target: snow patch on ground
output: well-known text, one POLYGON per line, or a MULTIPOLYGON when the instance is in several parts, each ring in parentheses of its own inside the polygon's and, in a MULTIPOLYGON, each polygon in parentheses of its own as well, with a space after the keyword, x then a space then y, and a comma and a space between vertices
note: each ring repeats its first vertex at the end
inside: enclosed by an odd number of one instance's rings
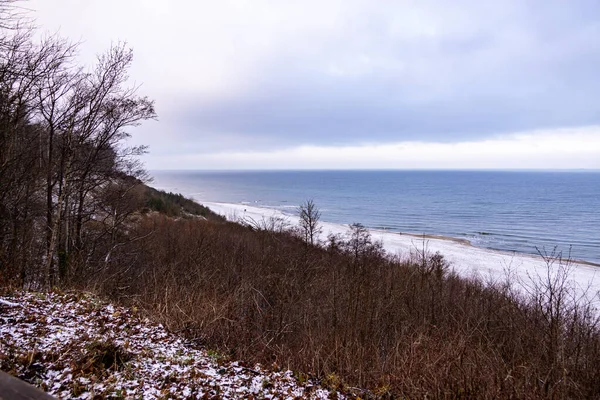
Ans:
POLYGON ((258 365, 250 366, 240 362, 219 362, 217 357, 169 332, 161 325, 155 324, 143 317, 135 310, 107 304, 88 294, 75 293, 69 294, 17 293, 11 297, 0 297, 0 368, 43 389, 56 397, 67 399, 124 398, 162 399, 167 398, 200 399, 311 399, 346 398, 339 393, 326 390, 311 382, 299 382, 290 371, 269 371, 258 365))

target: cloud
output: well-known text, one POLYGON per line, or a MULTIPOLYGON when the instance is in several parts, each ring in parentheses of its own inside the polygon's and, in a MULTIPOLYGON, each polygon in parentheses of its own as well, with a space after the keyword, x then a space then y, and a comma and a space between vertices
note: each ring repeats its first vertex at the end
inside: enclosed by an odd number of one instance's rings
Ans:
POLYGON ((586 128, 525 132, 489 139, 451 143, 412 141, 398 142, 383 144, 368 144, 348 146, 329 146, 307 145, 278 150, 249 151, 226 151, 201 155, 196 152, 177 155, 177 163, 168 157, 156 160, 155 169, 168 169, 170 165, 177 169, 381 169, 571 169, 575 168, 588 169, 600 169, 600 126, 586 128))
POLYGON ((300 148, 336 149, 362 147, 368 140, 374 147, 407 142, 441 144, 479 142, 512 132, 600 125, 600 80, 596 79, 600 61, 600 10, 595 1, 511 0, 497 2, 426 0, 422 1, 312 0, 279 2, 272 0, 174 1, 150 0, 86 0, 30 0, 27 6, 37 10, 38 23, 51 31, 61 28, 61 33, 74 39, 84 39, 81 58, 87 62, 116 40, 126 40, 135 49, 136 59, 130 75, 143 84, 142 92, 156 99, 161 123, 145 125, 134 132, 134 143, 150 144, 149 166, 176 153, 194 151, 198 158, 217 153, 230 154, 300 148))

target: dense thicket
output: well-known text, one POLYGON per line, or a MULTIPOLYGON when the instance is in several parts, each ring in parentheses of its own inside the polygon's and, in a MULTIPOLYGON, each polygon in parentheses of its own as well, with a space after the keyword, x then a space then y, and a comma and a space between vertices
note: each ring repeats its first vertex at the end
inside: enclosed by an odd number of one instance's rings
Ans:
POLYGON ((296 234, 193 219, 171 219, 155 213, 132 227, 131 235, 146 238, 115 249, 115 259, 102 274, 86 278, 80 285, 144 309, 171 329, 234 357, 280 366, 316 376, 328 384, 371 388, 371 394, 415 398, 595 398, 600 396, 600 336, 594 314, 583 303, 577 304, 565 278, 565 264, 549 259, 549 275, 531 281, 529 296, 520 296, 506 284, 488 285, 454 275, 441 255, 418 251, 411 260, 388 258, 360 225, 354 226, 347 236, 333 238, 327 247, 310 246, 296 234))
POLYGON ((145 151, 143 147, 125 147, 124 141, 128 136, 127 129, 155 116, 152 100, 137 95, 136 88, 127 87, 127 70, 132 60, 132 51, 123 44, 118 44, 99 56, 95 66, 89 70, 81 68, 75 61, 76 47, 57 37, 50 37, 36 44, 33 39, 33 30, 23 25, 13 0, 0 0, 0 140, 0 282, 10 281, 14 284, 49 287, 67 281, 76 268, 100 268, 103 260, 110 256, 110 249, 123 243, 116 241, 116 231, 121 228, 133 211, 138 209, 141 196, 140 178, 144 178, 144 173, 135 157, 145 151))

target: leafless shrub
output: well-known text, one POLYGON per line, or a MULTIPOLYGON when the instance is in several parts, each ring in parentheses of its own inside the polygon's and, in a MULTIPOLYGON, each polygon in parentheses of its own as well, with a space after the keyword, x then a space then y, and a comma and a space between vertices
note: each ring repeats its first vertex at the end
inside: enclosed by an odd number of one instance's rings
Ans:
POLYGON ((281 216, 273 216, 267 217, 263 216, 258 219, 248 216, 244 216, 239 219, 239 222, 243 225, 247 226, 254 230, 258 231, 279 232, 279 233, 288 231, 291 225, 288 218, 281 216))

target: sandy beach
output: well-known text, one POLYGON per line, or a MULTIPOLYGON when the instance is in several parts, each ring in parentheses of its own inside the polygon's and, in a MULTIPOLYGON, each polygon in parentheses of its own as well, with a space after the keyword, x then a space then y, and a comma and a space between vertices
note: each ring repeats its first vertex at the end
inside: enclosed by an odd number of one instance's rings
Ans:
MULTIPOLYGON (((547 263, 543 257, 529 254, 504 252, 472 246, 467 240, 448 238, 433 235, 421 236, 412 234, 391 232, 370 229, 373 240, 381 241, 385 250, 390 254, 406 256, 424 249, 432 253, 439 252, 451 263, 451 267, 462 276, 479 278, 485 281, 504 282, 510 277, 516 288, 527 291, 532 282, 547 274, 547 263)), ((290 226, 298 225, 299 218, 295 215, 285 214, 278 210, 258 207, 246 204, 203 202, 205 206, 232 221, 260 222, 275 218, 285 219, 290 226)), ((594 302, 600 306, 600 267, 587 262, 570 262, 569 267, 570 283, 577 288, 578 292, 590 299, 596 297, 594 302)), ((320 240, 326 240, 329 234, 346 234, 349 226, 327 222, 321 222, 322 230, 320 240)), ((553 270, 557 270, 560 262, 556 261, 553 265, 553 270)))

